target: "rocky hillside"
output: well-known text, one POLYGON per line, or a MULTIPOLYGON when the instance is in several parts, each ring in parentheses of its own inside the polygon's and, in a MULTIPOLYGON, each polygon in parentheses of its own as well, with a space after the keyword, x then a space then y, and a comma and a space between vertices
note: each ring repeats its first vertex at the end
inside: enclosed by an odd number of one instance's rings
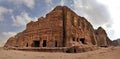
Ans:
POLYGON ((115 47, 116 46, 120 45, 120 39, 115 39, 117 40, 113 40, 112 43, 115 47))
POLYGON ((106 32, 105 31, 102 27, 100 27, 96 30, 95 31, 97 39, 98 46, 105 47, 112 45, 112 42, 111 41, 108 37, 106 32))

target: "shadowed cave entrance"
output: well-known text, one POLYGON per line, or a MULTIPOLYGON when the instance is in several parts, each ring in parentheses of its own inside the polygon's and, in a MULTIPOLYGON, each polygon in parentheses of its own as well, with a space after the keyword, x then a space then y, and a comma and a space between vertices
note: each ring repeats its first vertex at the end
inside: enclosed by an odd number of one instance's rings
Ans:
POLYGON ((28 43, 27 42, 26 47, 28 47, 28 43))
POLYGON ((40 47, 40 41, 33 41, 34 43, 34 47, 40 47))
POLYGON ((66 50, 66 53, 77 53, 77 50, 78 48, 74 46, 75 47, 71 47, 66 50))
POLYGON ((55 41, 55 47, 57 47, 57 41, 55 41))
POLYGON ((75 37, 73 37, 72 40, 75 41, 75 37))
POLYGON ((43 47, 45 47, 47 46, 47 44, 46 40, 43 40, 43 45, 42 43, 43 47))
POLYGON ((85 42, 85 38, 81 38, 80 40, 82 43, 83 44, 87 44, 85 42))
POLYGON ((76 49, 74 47, 74 53, 77 53, 76 49))

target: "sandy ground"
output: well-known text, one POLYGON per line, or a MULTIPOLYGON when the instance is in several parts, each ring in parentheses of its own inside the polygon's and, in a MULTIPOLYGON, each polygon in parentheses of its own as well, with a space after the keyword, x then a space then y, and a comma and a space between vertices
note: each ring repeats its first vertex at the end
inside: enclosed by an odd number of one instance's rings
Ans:
POLYGON ((108 48, 101 48, 97 50, 93 51, 86 52, 82 53, 62 53, 56 52, 57 53, 53 52, 55 53, 45 52, 37 52, 23 51, 9 50, 5 50, 1 48, 0 49, 0 59, 120 59, 120 47, 110 47, 108 48))

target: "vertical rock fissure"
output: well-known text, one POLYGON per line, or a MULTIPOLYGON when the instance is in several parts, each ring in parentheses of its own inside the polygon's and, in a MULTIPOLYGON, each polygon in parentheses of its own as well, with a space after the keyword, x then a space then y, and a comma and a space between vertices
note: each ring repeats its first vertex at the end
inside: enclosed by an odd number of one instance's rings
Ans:
POLYGON ((65 15, 64 7, 62 7, 62 11, 63 21, 63 47, 65 47, 66 39, 66 24, 65 26, 66 22, 65 15))

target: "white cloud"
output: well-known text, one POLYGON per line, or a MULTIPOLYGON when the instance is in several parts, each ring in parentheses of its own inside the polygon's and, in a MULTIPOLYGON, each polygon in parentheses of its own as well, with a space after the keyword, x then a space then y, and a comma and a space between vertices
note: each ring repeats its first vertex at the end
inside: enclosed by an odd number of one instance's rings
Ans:
POLYGON ((4 7, 0 6, 0 21, 3 21, 4 19, 4 14, 8 13, 8 14, 12 12, 12 10, 4 7))
POLYGON ((106 31, 111 40, 116 40, 114 39, 120 38, 120 26, 119 28, 120 22, 120 3, 119 3, 120 1, 118 0, 95 0, 97 1, 89 0, 74 0, 74 4, 75 10, 78 14, 85 17, 93 24, 94 28, 97 28, 98 26, 102 26, 106 31))
MULTIPOLYGON (((84 16, 85 18, 87 18, 88 21, 90 21, 91 24, 93 25, 94 28, 100 27, 99 26, 102 26, 106 31, 110 39, 113 40, 119 37, 118 36, 120 36, 120 35, 117 34, 120 33, 120 31, 119 31, 120 29, 118 29, 119 27, 118 27, 118 24, 120 25, 119 23, 120 23, 119 20, 118 21, 115 20, 114 22, 113 18, 117 18, 120 19, 120 17, 119 18, 118 17, 113 17, 113 16, 118 16, 118 14, 120 14, 117 10, 120 10, 120 9, 115 9, 114 7, 112 7, 114 4, 111 4, 112 2, 109 1, 113 1, 113 0, 99 0, 102 1, 102 3, 99 2, 99 1, 96 0, 93 1, 93 0, 74 0, 74 3, 73 5, 77 14, 81 15, 81 16, 84 16), (112 14, 110 14, 111 12, 110 10, 114 10, 114 12, 112 11, 113 13, 117 13, 112 15, 112 14), (111 6, 109 7, 107 5, 110 4, 111 6), (106 3, 105 5, 103 3, 106 3), (116 23, 113 25, 113 23, 116 23), (109 8, 112 7, 111 9, 109 8), (108 3, 108 2, 110 2, 110 3, 108 3), (115 27, 114 29, 113 27, 115 27), (107 2, 106 2, 107 1, 107 2), (110 9, 110 10, 109 9, 110 9), (116 11, 116 12, 115 11, 116 11), (116 29, 116 30, 115 30, 116 29)), ((118 5, 118 4, 115 4, 115 5, 118 5)), ((118 2, 118 1, 117 1, 118 2)))
POLYGON ((35 0, 7 0, 7 1, 16 5, 22 5, 23 4, 32 9, 33 8, 35 4, 35 0))
POLYGON ((11 37, 17 34, 16 32, 3 32, 2 35, 7 38, 11 37))
POLYGON ((74 6, 76 13, 77 13, 82 16, 83 16, 89 20, 87 21, 90 21, 94 26, 94 28, 98 28, 97 27, 102 25, 103 24, 107 23, 111 23, 111 18, 108 12, 107 7, 101 4, 95 0, 94 1, 92 0, 74 0, 74 6))
POLYGON ((65 5, 64 4, 64 0, 61 0, 61 6, 65 5))
POLYGON ((120 26, 119 28, 120 22, 120 0, 99 0, 97 1, 103 4, 109 8, 109 11, 111 15, 111 17, 113 21, 111 28, 112 30, 109 32, 115 32, 109 35, 113 38, 111 39, 115 39, 120 38, 120 26))
POLYGON ((46 0, 44 1, 48 4, 52 4, 52 0, 46 0))
POLYGON ((22 14, 16 16, 12 16, 13 22, 13 26, 19 26, 17 27, 25 25, 32 20, 35 21, 37 20, 36 16, 35 18, 30 17, 28 13, 24 12, 20 13, 22 14))
POLYGON ((96 0, 99 2, 103 4, 111 7, 120 6, 120 1, 118 0, 96 0))
POLYGON ((13 36, 17 34, 16 32, 2 32, 0 35, 0 40, 7 40, 8 38, 13 36))
POLYGON ((17 33, 15 32, 2 32, 2 34, 0 34, 0 47, 4 45, 8 38, 9 39, 11 37, 15 36, 17 33))

